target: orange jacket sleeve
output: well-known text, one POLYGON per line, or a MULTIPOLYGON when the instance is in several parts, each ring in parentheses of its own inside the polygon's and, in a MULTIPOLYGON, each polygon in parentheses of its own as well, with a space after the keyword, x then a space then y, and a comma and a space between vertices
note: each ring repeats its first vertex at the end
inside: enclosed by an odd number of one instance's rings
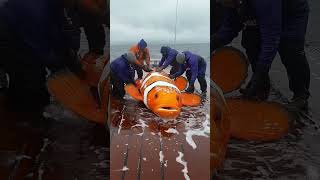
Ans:
POLYGON ((134 45, 130 48, 130 52, 132 52, 136 57, 136 53, 137 54, 139 50, 137 46, 138 45, 134 45))

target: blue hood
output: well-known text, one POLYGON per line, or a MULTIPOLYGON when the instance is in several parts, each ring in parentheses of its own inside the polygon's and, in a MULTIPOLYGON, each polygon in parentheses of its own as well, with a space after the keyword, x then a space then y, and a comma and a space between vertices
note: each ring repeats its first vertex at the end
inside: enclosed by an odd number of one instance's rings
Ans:
POLYGON ((167 46, 162 46, 160 50, 160 53, 165 55, 169 53, 168 52, 170 48, 167 46))
POLYGON ((147 44, 144 39, 141 39, 139 43, 138 42, 138 46, 142 49, 143 49, 147 47, 147 44))

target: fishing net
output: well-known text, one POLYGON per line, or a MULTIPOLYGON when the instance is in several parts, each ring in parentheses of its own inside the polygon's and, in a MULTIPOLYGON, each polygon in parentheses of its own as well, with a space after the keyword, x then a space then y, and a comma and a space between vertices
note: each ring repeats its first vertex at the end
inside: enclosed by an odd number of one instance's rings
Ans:
POLYGON ((239 88, 240 88, 241 85, 245 80, 247 76, 248 70, 247 71, 248 66, 246 57, 238 50, 234 48, 230 47, 225 47, 215 51, 215 52, 212 56, 210 65, 211 65, 210 69, 211 73, 211 79, 217 83, 217 84, 222 90, 225 93, 231 92, 239 88))
POLYGON ((227 103, 230 111, 231 131, 231 136, 237 138, 247 140, 270 141, 279 139, 287 133, 289 125, 288 124, 288 119, 289 119, 287 111, 280 104, 273 102, 259 102, 236 98, 238 99, 232 98, 234 99, 227 99, 227 103))
POLYGON ((83 81, 80 80, 77 76, 72 73, 67 71, 63 71, 53 75, 49 78, 47 83, 48 89, 51 95, 62 104, 66 107, 87 119, 94 122, 104 124, 106 121, 106 117, 107 113, 106 109, 101 110, 93 96, 88 85, 83 81))

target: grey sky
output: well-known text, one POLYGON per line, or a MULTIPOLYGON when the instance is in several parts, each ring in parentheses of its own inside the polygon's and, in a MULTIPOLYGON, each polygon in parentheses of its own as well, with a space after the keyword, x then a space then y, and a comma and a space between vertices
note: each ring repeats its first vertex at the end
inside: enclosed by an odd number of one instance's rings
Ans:
MULTIPOLYGON (((111 10, 110 9, 111 27, 110 36, 111 44, 135 43, 143 37, 147 42, 156 43, 165 43, 169 44, 174 42, 174 31, 176 7, 176 0, 111 0, 110 4, 111 10)), ((198 43, 209 42, 210 26, 210 0, 179 0, 178 9, 177 39, 177 43, 198 43)))

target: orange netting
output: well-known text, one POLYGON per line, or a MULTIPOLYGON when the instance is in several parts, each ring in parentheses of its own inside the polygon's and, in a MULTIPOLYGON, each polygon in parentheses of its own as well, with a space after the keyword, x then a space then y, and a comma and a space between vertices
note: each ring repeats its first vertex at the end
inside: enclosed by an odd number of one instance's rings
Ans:
POLYGON ((106 109, 102 110, 99 109, 96 101, 91 93, 89 86, 84 82, 80 80, 77 76, 72 73, 68 72, 61 72, 54 75, 48 79, 48 89, 51 94, 61 103, 66 107, 82 116, 87 119, 102 124, 106 122, 107 113, 106 109))
POLYGON ((280 104, 272 102, 259 102, 242 99, 227 99, 227 103, 230 111, 231 129, 231 136, 241 139, 250 140, 268 141, 272 140, 276 140, 280 138, 286 134, 289 126, 288 121, 289 117, 287 112, 280 104))
POLYGON ((210 67, 211 75, 211 79, 216 82, 219 87, 221 88, 224 93, 227 93, 235 90, 238 89, 245 80, 247 76, 248 70, 247 71, 248 66, 247 61, 244 55, 238 50, 234 48, 230 47, 226 47, 219 49, 212 55, 211 60, 210 67))

